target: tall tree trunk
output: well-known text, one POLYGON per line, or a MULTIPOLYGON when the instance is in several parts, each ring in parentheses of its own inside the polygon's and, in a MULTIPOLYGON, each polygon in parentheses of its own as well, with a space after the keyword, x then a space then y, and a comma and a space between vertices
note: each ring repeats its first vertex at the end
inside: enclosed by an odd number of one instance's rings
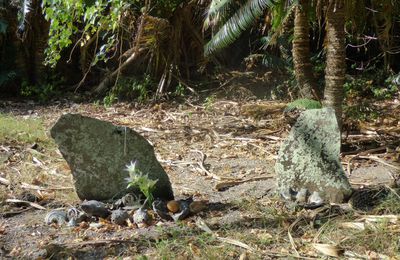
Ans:
POLYGON ((310 61, 310 42, 309 29, 308 12, 310 7, 309 0, 300 0, 295 10, 294 32, 293 49, 293 58, 296 81, 300 90, 300 95, 305 98, 313 98, 313 93, 316 88, 316 82, 313 75, 312 70, 312 65, 310 61))
POLYGON ((344 96, 343 86, 345 81, 346 62, 345 64, 345 32, 344 28, 345 24, 345 7, 344 0, 329 0, 327 8, 326 27, 327 46, 325 78, 326 83, 324 96, 325 100, 325 105, 333 108, 335 111, 339 126, 341 128, 342 105, 344 96))

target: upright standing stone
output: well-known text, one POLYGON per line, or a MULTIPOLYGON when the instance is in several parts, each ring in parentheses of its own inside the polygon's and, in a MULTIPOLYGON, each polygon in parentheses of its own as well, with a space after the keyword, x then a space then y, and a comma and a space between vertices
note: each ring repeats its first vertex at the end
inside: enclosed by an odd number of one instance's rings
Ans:
POLYGON ((116 126, 111 123, 88 117, 77 114, 64 114, 51 129, 51 135, 55 140, 59 147, 61 153, 71 168, 77 194, 80 199, 95 200, 106 200, 120 197, 129 192, 140 193, 137 188, 127 190, 127 183, 126 178, 130 176, 126 170, 126 166, 132 161, 137 161, 137 168, 143 173, 148 175, 150 179, 154 180, 158 179, 155 191, 153 196, 168 199, 173 199, 173 193, 169 179, 167 175, 160 164, 157 160, 153 148, 146 139, 131 129, 123 126, 116 126))
POLYGON ((292 128, 288 137, 283 143, 279 151, 278 157, 275 168, 278 178, 278 186, 281 193, 288 193, 288 189, 298 192, 302 189, 306 189, 311 195, 315 190, 325 201, 336 202, 341 202, 351 196, 352 189, 341 165, 339 156, 340 150, 340 133, 334 111, 331 107, 321 109, 312 109, 304 111, 299 117, 297 121, 292 128))

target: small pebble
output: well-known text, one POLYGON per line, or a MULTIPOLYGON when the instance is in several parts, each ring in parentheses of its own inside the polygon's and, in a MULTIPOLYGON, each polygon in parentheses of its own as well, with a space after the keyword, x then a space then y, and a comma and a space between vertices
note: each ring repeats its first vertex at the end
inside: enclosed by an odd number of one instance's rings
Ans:
POLYGON ((103 224, 99 223, 91 223, 90 222, 89 227, 95 228, 99 228, 103 226, 103 224))
POLYGON ((306 188, 302 188, 296 195, 296 202, 299 203, 305 203, 307 202, 308 190, 306 188))
POLYGON ((167 205, 168 210, 173 213, 178 213, 176 212, 180 211, 180 205, 178 201, 172 200, 168 202, 167 205))
POLYGON ((98 217, 106 219, 110 214, 110 211, 106 208, 106 204, 103 203, 95 200, 88 200, 90 201, 86 201, 82 202, 81 207, 84 212, 90 216, 98 217))
POLYGON ((129 214, 126 211, 118 209, 119 210, 114 210, 111 215, 111 222, 118 225, 124 225, 126 224, 126 220, 129 218, 129 214))
POLYGON ((138 226, 147 225, 150 221, 151 219, 149 214, 148 213, 147 209, 141 208, 137 209, 133 215, 133 219, 134 223, 138 225, 138 226))
POLYGON ((66 223, 67 223, 67 214, 64 212, 60 210, 53 210, 46 214, 45 219, 45 223, 48 225, 55 223, 58 225, 62 225, 66 223))
POLYGON ((310 203, 318 205, 322 205, 324 202, 323 197, 322 199, 319 193, 320 192, 314 191, 311 196, 310 196, 308 200, 309 202, 310 203))

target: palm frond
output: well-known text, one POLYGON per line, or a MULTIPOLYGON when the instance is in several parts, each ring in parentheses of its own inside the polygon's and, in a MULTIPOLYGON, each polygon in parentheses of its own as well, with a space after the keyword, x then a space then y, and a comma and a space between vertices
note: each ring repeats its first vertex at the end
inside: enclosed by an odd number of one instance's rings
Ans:
POLYGON ((213 27, 220 23, 226 16, 227 11, 229 10, 231 6, 235 3, 234 0, 212 0, 208 9, 207 12, 205 19, 203 29, 204 27, 204 30, 208 29, 209 27, 213 27))
POLYGON ((229 45, 235 41, 240 35, 244 31, 250 27, 254 22, 257 19, 262 15, 265 9, 275 4, 274 0, 248 0, 245 5, 244 5, 227 21, 205 46, 205 55, 208 56, 217 51, 229 45))
POLYGON ((226 10, 229 6, 230 5, 234 3, 234 0, 212 0, 212 1, 209 7, 207 14, 208 16, 212 15, 211 16, 222 11, 226 10))
MULTIPOLYGON (((285 28, 287 28, 291 20, 293 22, 294 11, 297 4, 293 3, 291 5, 282 10, 277 11, 276 14, 274 11, 274 20, 273 18, 274 23, 267 39, 264 43, 262 48, 265 49, 269 46, 274 45, 276 45, 277 42, 279 37, 284 33, 288 33, 289 32, 285 32, 285 28)), ((280 6, 279 9, 281 9, 280 6)))

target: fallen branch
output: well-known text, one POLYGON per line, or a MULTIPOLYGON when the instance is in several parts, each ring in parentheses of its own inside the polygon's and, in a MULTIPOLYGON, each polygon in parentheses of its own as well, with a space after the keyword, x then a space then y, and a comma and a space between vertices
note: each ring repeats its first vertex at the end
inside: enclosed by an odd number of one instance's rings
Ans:
POLYGON ((63 246, 72 247, 90 245, 100 245, 116 243, 137 243, 137 241, 131 240, 110 239, 102 239, 100 240, 96 240, 77 242, 67 243, 59 244, 55 244, 55 245, 63 247, 63 246))
POLYGON ((242 180, 236 180, 221 182, 217 184, 216 183, 215 189, 219 191, 225 188, 237 185, 248 182, 255 181, 265 180, 273 178, 273 176, 261 176, 263 177, 258 177, 250 178, 242 180))
POLYGON ((374 222, 378 222, 387 221, 393 224, 395 224, 398 222, 399 218, 399 216, 397 215, 367 215, 360 218, 359 221, 374 222))
POLYGON ((400 167, 395 165, 390 164, 379 158, 375 156, 358 156, 357 158, 363 159, 367 159, 375 161, 392 168, 400 171, 400 167))
POLYGON ((117 77, 118 74, 122 71, 129 65, 134 61, 135 61, 138 56, 140 55, 143 50, 144 49, 139 49, 138 52, 135 52, 125 61, 114 71, 110 74, 105 77, 101 82, 94 90, 93 92, 98 95, 102 94, 111 84, 117 77))
POLYGON ((208 233, 214 236, 219 240, 222 242, 237 246, 248 250, 252 252, 255 252, 255 249, 244 243, 240 241, 229 238, 221 237, 219 236, 211 230, 203 220, 199 217, 196 221, 195 223, 197 226, 199 228, 207 233, 208 233))
POLYGON ((291 230, 292 231, 294 226, 302 219, 302 216, 298 217, 289 227, 288 230, 287 234, 288 233, 289 240, 295 252, 295 254, 298 258, 300 256, 299 252, 297 250, 296 245, 293 238, 291 234, 291 230))
POLYGON ((26 204, 34 208, 41 210, 46 210, 46 208, 36 203, 31 202, 17 199, 6 199, 5 202, 10 203, 19 203, 26 204))
POLYGON ((203 171, 208 175, 206 176, 212 177, 214 179, 218 180, 222 180, 222 178, 214 174, 213 174, 205 168, 204 164, 205 158, 206 160, 206 155, 202 152, 199 150, 191 150, 192 152, 196 152, 200 154, 201 156, 200 162, 197 163, 198 165, 201 169, 203 171))
POLYGON ((21 182, 21 188, 26 189, 39 190, 43 191, 50 190, 72 190, 75 188, 73 187, 43 187, 35 185, 33 185, 21 182))
POLYGON ((26 208, 21 210, 13 211, 11 211, 0 213, 0 217, 7 218, 15 216, 23 213, 32 209, 32 207, 28 207, 30 208, 26 208))

